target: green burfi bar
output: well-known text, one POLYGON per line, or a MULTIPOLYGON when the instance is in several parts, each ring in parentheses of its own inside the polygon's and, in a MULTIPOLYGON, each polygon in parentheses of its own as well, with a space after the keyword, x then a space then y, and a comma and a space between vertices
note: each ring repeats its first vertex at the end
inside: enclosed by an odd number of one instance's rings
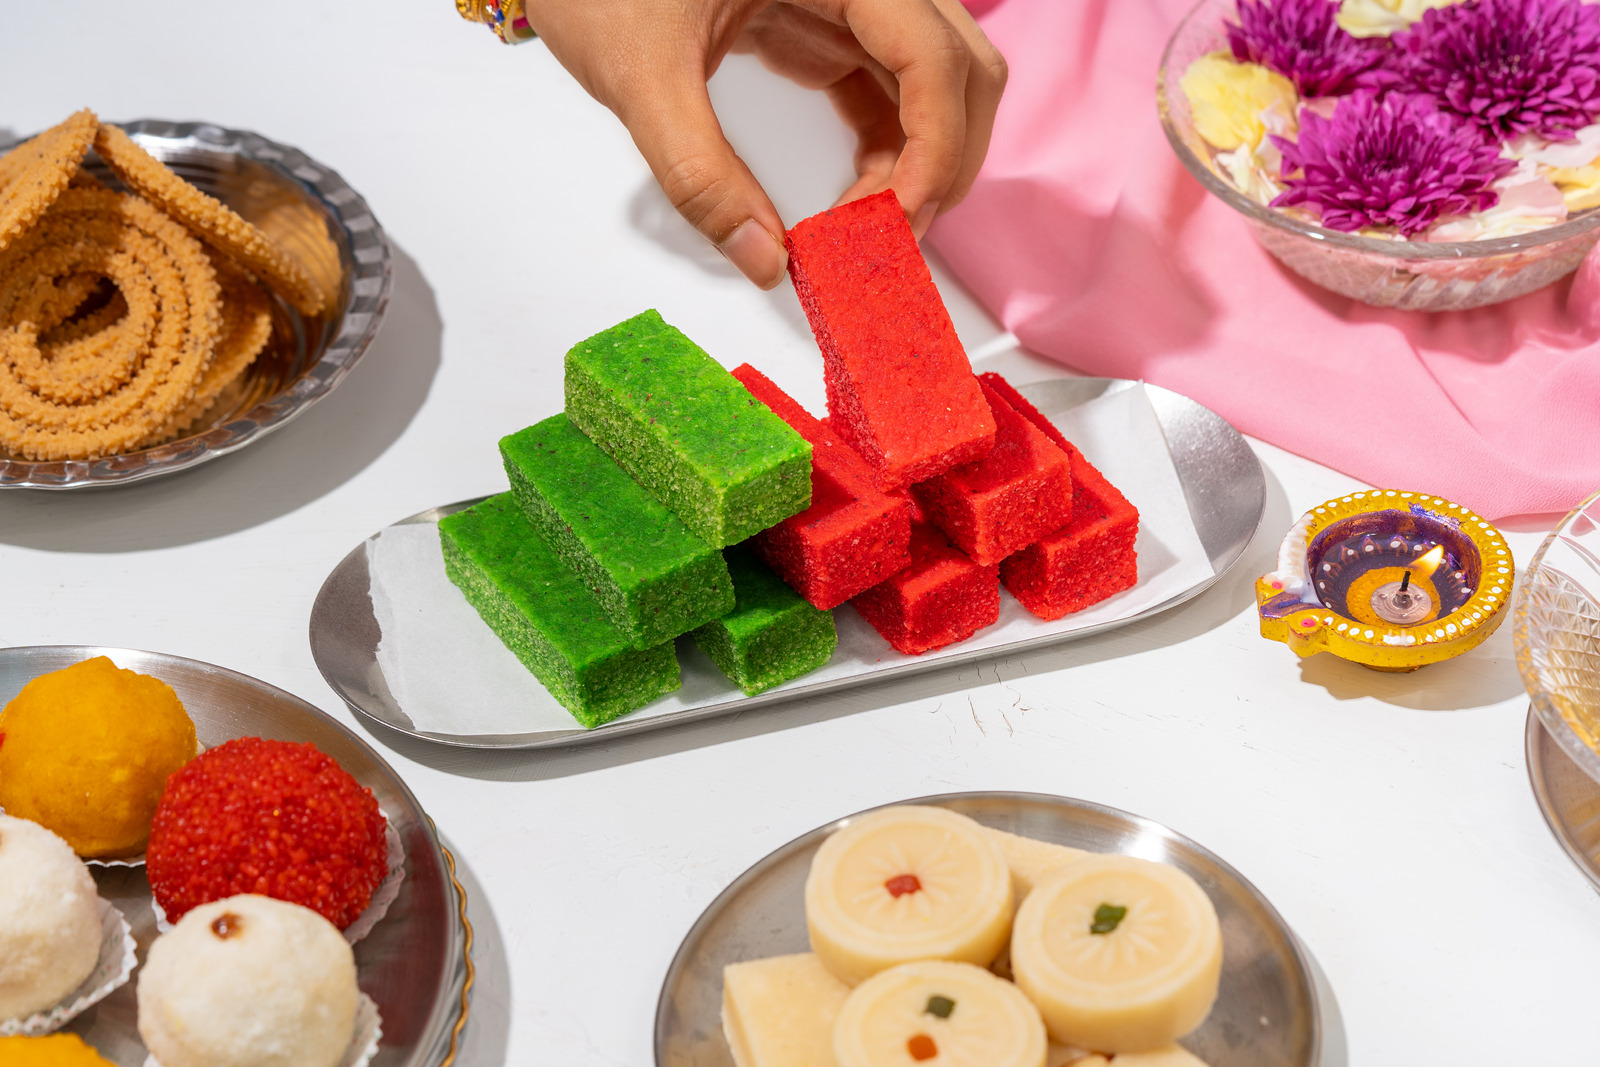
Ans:
POLYGON ((508 492, 440 520, 439 527, 447 574, 494 632, 553 695, 585 727, 599 726, 680 687, 680 676, 672 641, 644 651, 632 649, 627 638, 607 617, 596 599, 536 534, 508 492))
POLYGON ((691 636, 719 668, 750 696, 821 667, 831 656, 838 641, 832 612, 815 608, 774 574, 744 545, 728 548, 725 553, 737 595, 737 606, 728 614, 693 631, 691 636))
POLYGON ((720 552, 695 536, 563 415, 556 415, 501 440, 500 449, 515 498, 532 525, 597 598, 611 620, 626 633, 635 648, 654 647, 732 610, 735 600, 730 577, 720 552))
POLYGON ((565 400, 569 418, 700 537, 719 548, 742 540, 810 506, 811 446, 701 349, 651 309, 580 343, 568 352, 565 363, 565 400))

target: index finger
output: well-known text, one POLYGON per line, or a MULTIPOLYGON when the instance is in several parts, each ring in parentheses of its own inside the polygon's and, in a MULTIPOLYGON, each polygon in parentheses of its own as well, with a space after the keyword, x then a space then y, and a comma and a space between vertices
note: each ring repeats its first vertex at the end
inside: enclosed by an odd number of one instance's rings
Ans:
POLYGON ((931 0, 790 0, 846 24, 869 55, 894 77, 899 89, 900 123, 907 139, 889 181, 919 236, 931 221, 940 203, 951 190, 962 166, 967 128, 966 87, 970 56, 964 40, 931 0))

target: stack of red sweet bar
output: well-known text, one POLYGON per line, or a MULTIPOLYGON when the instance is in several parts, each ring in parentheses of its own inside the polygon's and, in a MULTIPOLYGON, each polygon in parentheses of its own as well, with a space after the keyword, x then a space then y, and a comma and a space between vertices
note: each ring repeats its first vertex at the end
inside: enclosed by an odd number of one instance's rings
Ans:
POLYGON ((885 192, 812 217, 789 232, 790 273, 823 355, 829 418, 819 421, 747 363, 732 373, 813 445, 813 502, 809 509, 756 536, 752 544, 773 569, 817 608, 830 609, 848 600, 900 653, 917 654, 965 639, 998 619, 1000 583, 1040 618, 1056 620, 1135 584, 1138 512, 1037 409, 996 373, 975 376, 893 192, 885 192))

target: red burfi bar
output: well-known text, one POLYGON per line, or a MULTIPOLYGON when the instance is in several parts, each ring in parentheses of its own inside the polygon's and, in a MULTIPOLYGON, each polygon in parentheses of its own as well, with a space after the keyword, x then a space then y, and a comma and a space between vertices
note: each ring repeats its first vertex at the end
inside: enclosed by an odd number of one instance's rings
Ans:
POLYGON ((1031 612, 1043 619, 1055 619, 1085 608, 1136 584, 1138 511, 1060 433, 1058 429, 999 375, 987 372, 980 379, 1067 452, 1074 482, 1074 505, 1072 522, 1003 561, 999 569, 1004 586, 1031 612))
POLYGON ((1067 454, 991 387, 984 384, 984 394, 997 426, 996 445, 986 456, 912 487, 912 492, 930 520, 979 565, 994 564, 1073 520, 1073 481, 1067 454))
POLYGON ((812 445, 812 506, 756 535, 751 543, 758 555, 786 582, 817 609, 831 609, 909 565, 911 502, 903 496, 884 493, 875 486, 872 469, 831 429, 819 421, 756 369, 745 363, 731 372, 749 391, 812 445))
POLYGON ((994 444, 995 424, 895 194, 886 191, 805 219, 788 232, 789 268, 797 293, 824 356, 828 408, 839 434, 875 470, 880 488, 895 489, 925 480, 984 455, 994 444))
POLYGON ((954 545, 916 508, 911 519, 910 566, 853 599, 854 608, 899 652, 914 655, 960 641, 999 619, 998 565, 980 566, 954 545))

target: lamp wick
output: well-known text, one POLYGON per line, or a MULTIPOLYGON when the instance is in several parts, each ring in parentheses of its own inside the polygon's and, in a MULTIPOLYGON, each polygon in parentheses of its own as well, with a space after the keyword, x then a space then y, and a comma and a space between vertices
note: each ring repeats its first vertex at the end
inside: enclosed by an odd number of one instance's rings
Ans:
POLYGON ((1407 569, 1404 573, 1399 588, 1398 592, 1404 593, 1408 590, 1412 575, 1411 569, 1407 569))

